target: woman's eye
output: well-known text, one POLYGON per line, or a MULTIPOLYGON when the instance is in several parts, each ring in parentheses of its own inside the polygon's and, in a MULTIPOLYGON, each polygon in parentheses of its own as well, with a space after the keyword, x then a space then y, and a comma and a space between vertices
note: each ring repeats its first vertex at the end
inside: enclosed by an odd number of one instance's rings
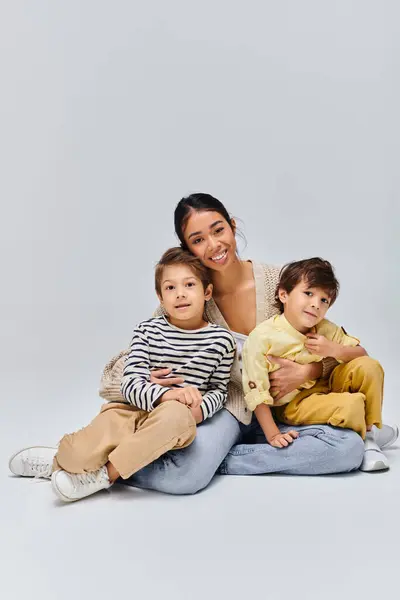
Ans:
POLYGON ((196 245, 202 241, 202 238, 197 238, 193 241, 193 245, 196 245))
POLYGON ((219 227, 221 228, 217 228, 215 231, 216 235, 217 234, 221 233, 224 229, 224 227, 219 227))

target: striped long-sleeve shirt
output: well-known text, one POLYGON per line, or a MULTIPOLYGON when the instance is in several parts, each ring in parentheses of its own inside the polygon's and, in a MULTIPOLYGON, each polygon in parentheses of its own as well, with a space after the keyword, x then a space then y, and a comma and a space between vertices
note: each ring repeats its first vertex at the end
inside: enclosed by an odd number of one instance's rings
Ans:
POLYGON ((204 419, 209 418, 222 407, 227 398, 227 388, 235 352, 235 343, 232 334, 221 326, 211 323, 202 329, 194 330, 184 330, 171 325, 163 315, 141 322, 135 329, 129 352, 126 361, 121 384, 121 392, 126 401, 143 410, 150 411, 154 409, 157 401, 168 390, 172 388, 149 382, 151 369, 171 368, 171 375, 184 377, 184 384, 175 387, 194 386, 198 388, 203 397, 201 407, 204 419))

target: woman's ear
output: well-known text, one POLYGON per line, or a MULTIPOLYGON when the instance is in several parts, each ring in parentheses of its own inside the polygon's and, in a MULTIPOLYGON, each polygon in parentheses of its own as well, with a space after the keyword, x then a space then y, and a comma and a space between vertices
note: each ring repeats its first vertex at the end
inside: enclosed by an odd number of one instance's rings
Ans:
POLYGON ((236 222, 234 218, 231 218, 230 222, 233 232, 236 233, 237 226, 236 222))
POLYGON ((208 284, 207 288, 206 288, 204 293, 205 301, 207 301, 211 299, 213 290, 213 286, 212 284, 208 284))

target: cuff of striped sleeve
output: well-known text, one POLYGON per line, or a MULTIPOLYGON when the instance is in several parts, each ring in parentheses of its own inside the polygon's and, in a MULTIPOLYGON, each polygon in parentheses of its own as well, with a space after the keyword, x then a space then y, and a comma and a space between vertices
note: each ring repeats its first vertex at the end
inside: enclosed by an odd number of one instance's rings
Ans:
POLYGON ((151 402, 150 405, 151 405, 151 409, 149 410, 153 410, 158 406, 157 402, 161 399, 162 395, 166 393, 168 391, 173 389, 174 388, 162 386, 158 384, 152 384, 153 389, 155 389, 154 397, 151 402))
POLYGON ((218 405, 218 407, 214 409, 210 410, 206 402, 205 403, 204 399, 200 405, 202 412, 203 417, 203 421, 211 417, 222 408, 222 405, 218 405))
POLYGON ((249 410, 254 411, 257 406, 263 403, 270 406, 274 404, 274 401, 269 391, 260 391, 256 389, 253 389, 245 395, 245 401, 247 406, 249 410))

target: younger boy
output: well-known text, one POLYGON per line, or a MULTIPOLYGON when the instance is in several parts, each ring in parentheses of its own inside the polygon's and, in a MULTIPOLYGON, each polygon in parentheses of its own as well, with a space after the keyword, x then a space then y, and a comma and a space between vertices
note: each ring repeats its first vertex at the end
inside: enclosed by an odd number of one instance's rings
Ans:
MULTIPOLYGON (((168 451, 188 446, 196 436, 196 424, 214 415, 224 405, 235 349, 234 340, 230 332, 218 325, 206 322, 203 316, 205 303, 213 294, 208 271, 198 258, 179 248, 172 248, 165 252, 156 267, 155 284, 157 294, 166 314, 142 322, 136 327, 126 361, 121 386, 122 397, 103 406, 98 416, 85 428, 63 437, 54 458, 51 480, 54 491, 60 499, 68 502, 77 500, 109 487, 120 477, 126 479, 168 451), (171 368, 171 377, 183 379, 185 383, 167 386, 151 383, 151 370, 171 368)), ((33 475, 34 448, 18 452, 10 461, 10 470, 19 475, 33 475)))
POLYGON ((382 427, 381 413, 382 405, 384 372, 379 363, 368 356, 357 339, 348 335, 344 329, 325 319, 325 314, 338 295, 339 285, 330 263, 318 257, 287 264, 281 272, 276 294, 277 305, 281 313, 260 324, 250 334, 243 349, 243 383, 246 402, 250 410, 254 411, 268 442, 278 448, 285 447, 299 436, 295 430, 282 435, 275 422, 269 406, 273 406, 276 418, 289 425, 304 425, 325 424, 356 430, 365 441, 364 459, 360 468, 365 471, 375 471, 389 468, 388 461, 374 440, 371 426, 382 427), (280 367, 269 360, 269 356, 278 356, 303 364, 320 361, 325 357, 335 358, 340 364, 333 371, 329 380, 308 381, 276 402, 271 394, 268 374, 280 367))

